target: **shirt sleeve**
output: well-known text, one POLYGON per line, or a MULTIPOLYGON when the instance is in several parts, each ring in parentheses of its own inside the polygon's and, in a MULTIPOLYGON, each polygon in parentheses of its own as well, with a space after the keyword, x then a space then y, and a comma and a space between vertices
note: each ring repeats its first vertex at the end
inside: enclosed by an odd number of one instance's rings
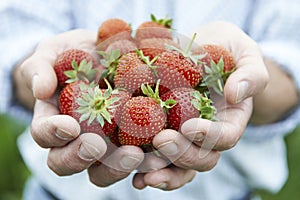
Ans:
POLYGON ((68 29, 71 27, 71 20, 69 16, 68 9, 69 7, 65 1, 56 0, 52 1, 39 1, 35 0, 23 1, 12 0, 2 2, 0 6, 0 17, 1 21, 0 26, 0 42, 2 50, 0 56, 1 63, 0 68, 0 89, 1 93, 0 100, 0 113, 5 113, 22 120, 29 121, 31 117, 31 113, 18 104, 14 97, 14 94, 12 80, 12 70, 17 63, 30 53, 41 40, 68 29))
MULTIPOLYGON (((260 44, 263 55, 277 62, 293 79, 299 94, 300 84, 300 75, 299 77, 300 69, 300 29, 296 27, 300 27, 300 3, 296 0, 287 1, 283 0, 272 1, 272 3, 267 3, 262 0, 257 0, 256 4, 253 8, 253 12, 249 19, 248 34, 260 44)), ((289 133, 298 125, 300 118, 300 107, 298 106, 285 118, 275 123, 262 126, 257 126, 249 125, 246 130, 243 137, 248 140, 258 141, 262 141, 271 137, 281 137, 289 133)))

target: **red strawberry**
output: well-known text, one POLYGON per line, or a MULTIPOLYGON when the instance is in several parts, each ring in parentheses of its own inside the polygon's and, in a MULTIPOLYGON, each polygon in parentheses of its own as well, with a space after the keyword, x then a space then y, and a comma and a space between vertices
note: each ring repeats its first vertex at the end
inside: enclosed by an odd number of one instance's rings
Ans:
POLYGON ((134 51, 136 52, 131 52, 122 56, 119 60, 119 62, 114 78, 115 87, 118 88, 123 88, 136 95, 140 93, 140 90, 141 84, 153 84, 155 81, 155 79, 151 69, 151 62, 150 62, 148 57, 143 56, 143 53, 140 51, 134 51))
POLYGON ((218 63, 222 57, 224 64, 224 72, 232 70, 235 66, 235 63, 233 58, 231 52, 219 45, 207 44, 205 45, 203 45, 194 52, 196 54, 206 54, 206 56, 200 60, 203 62, 207 65, 209 66, 211 62, 211 60, 215 62, 216 63, 218 63))
POLYGON ((156 70, 157 72, 157 78, 161 80, 160 85, 160 95, 171 89, 182 87, 194 87, 199 84, 202 78, 202 74, 201 67, 197 64, 196 64, 190 59, 185 57, 180 53, 176 51, 166 51, 159 55, 158 59, 154 62, 154 66, 157 66, 156 70))
POLYGON ((106 52, 108 53, 112 51, 113 50, 120 50, 120 55, 122 55, 130 52, 131 51, 135 50, 137 48, 136 44, 132 41, 125 39, 124 40, 120 40, 113 42, 109 45, 105 51, 106 52))
POLYGON ((153 64, 156 68, 157 79, 160 79, 160 95, 168 91, 168 90, 180 87, 189 87, 193 88, 199 84, 202 78, 202 67, 198 62, 199 58, 201 58, 204 56, 192 55, 190 50, 196 35, 194 35, 188 46, 185 51, 177 48, 178 47, 170 46, 167 48, 170 50, 164 52, 159 55, 157 59, 153 64))
POLYGON ((166 116, 162 107, 153 99, 149 97, 137 96, 139 97, 134 97, 125 104, 121 118, 119 129, 120 129, 119 136, 119 140, 122 145, 130 145, 141 146, 151 144, 153 137, 165 128, 166 120, 166 116))
POLYGON ((139 25, 136 31, 135 40, 138 45, 142 40, 143 40, 147 38, 161 38, 172 39, 171 27, 172 23, 172 19, 165 19, 167 18, 161 19, 155 19, 157 18, 153 15, 151 15, 151 21, 146 21, 139 25))
POLYGON ((98 134, 103 135, 103 134, 108 136, 113 133, 116 129, 119 122, 122 109, 121 105, 126 103, 130 98, 130 94, 125 91, 114 91, 110 88, 105 90, 91 84, 82 81, 78 81, 68 85, 61 91, 59 104, 61 113, 69 115, 75 118, 80 124, 81 128, 83 132, 93 132, 98 134))
POLYGON ((98 70, 97 64, 96 64, 95 60, 92 55, 82 50, 76 49, 69 49, 59 54, 55 62, 54 67, 58 81, 58 84, 63 87, 64 86, 68 83, 73 82, 79 79, 86 79, 90 81, 94 79, 98 70))
POLYGON ((131 35, 132 31, 130 26, 128 23, 121 19, 117 18, 111 18, 106 20, 99 26, 98 31, 96 44, 98 49, 101 50, 105 50, 109 44, 115 41, 120 40, 124 40, 124 39, 128 40, 132 40, 132 36, 131 35))
POLYGON ((215 108, 211 105, 212 101, 206 97, 202 95, 196 90, 192 88, 186 88, 180 87, 182 88, 177 88, 173 89, 166 93, 161 96, 161 101, 166 101, 170 99, 174 100, 177 103, 173 106, 169 107, 167 112, 168 124, 168 128, 170 128, 179 131, 183 123, 188 120, 192 118, 197 118, 199 117, 207 119, 213 119, 215 112, 215 108))
POLYGON ((235 63, 232 54, 222 46, 218 45, 207 44, 202 46, 194 52, 197 54, 201 54, 206 56, 201 59, 201 62, 205 63, 204 68, 204 77, 201 86, 204 86, 208 88, 211 88, 216 92, 221 95, 223 94, 223 87, 228 77, 235 69, 235 63))
POLYGON ((148 39, 144 39, 139 42, 139 49, 147 48, 151 48, 166 49, 167 45, 172 46, 179 48, 180 48, 179 44, 173 40, 165 38, 146 38, 148 39))
POLYGON ((166 49, 158 48, 142 48, 138 50, 140 50, 140 52, 141 50, 144 56, 149 58, 149 60, 153 60, 156 56, 157 57, 165 51, 166 51, 166 49))

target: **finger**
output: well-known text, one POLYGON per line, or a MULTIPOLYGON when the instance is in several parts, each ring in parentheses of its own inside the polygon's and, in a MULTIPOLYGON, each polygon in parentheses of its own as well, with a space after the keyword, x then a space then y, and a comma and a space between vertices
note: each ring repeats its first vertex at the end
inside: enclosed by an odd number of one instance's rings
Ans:
POLYGON ((138 189, 142 189, 146 187, 147 186, 149 186, 163 190, 173 190, 181 187, 192 180, 195 176, 196 175, 196 171, 192 170, 187 170, 173 166, 169 168, 165 168, 155 171, 144 174, 139 174, 141 173, 135 174, 135 175, 133 179, 133 186, 138 189))
POLYGON ((70 116, 66 115, 58 115, 57 107, 48 102, 44 101, 37 100, 35 106, 35 110, 31 126, 31 133, 33 138, 41 147, 46 148, 64 146, 69 142, 77 137, 80 133, 80 127, 78 123, 75 119, 70 116))
POLYGON ((67 145, 62 147, 55 147, 51 149, 48 155, 48 165, 51 170, 57 174, 61 176, 70 175, 80 172, 86 169, 90 166, 97 160, 98 160, 105 154, 106 150, 106 144, 104 140, 98 135, 93 133, 86 133, 81 135, 78 138, 67 145))
POLYGON ((235 103, 239 103, 247 98, 255 95, 263 91, 267 84, 269 80, 269 76, 265 65, 262 58, 259 47, 254 42, 250 41, 246 49, 243 45, 236 47, 235 53, 236 51, 240 54, 235 56, 237 61, 236 65, 237 69, 230 75, 226 82, 224 89, 224 93, 226 98, 228 102, 233 104, 235 103))
POLYGON ((144 155, 143 151, 139 148, 134 146, 122 146, 113 153, 99 164, 91 166, 88 170, 90 181, 96 185, 100 187, 105 187, 110 185, 128 176, 133 170, 137 168, 142 161, 143 161, 144 155))
POLYGON ((36 50, 21 66, 21 72, 24 77, 25 83, 23 84, 27 84, 29 88, 32 88, 33 94, 36 98, 41 99, 47 99, 51 97, 54 93, 56 89, 57 85, 57 81, 53 66, 58 55, 63 51, 67 49, 74 48, 81 49, 89 52, 94 51, 95 47, 95 40, 96 36, 93 32, 82 30, 74 30, 59 35, 53 38, 44 41, 40 43, 36 50))
POLYGON ((257 43, 238 27, 236 25, 226 22, 222 21, 218 21, 206 25, 197 30, 198 35, 195 41, 200 45, 207 44, 216 44, 222 46, 231 52, 236 63, 237 70, 231 74, 226 83, 224 90, 225 96, 227 100, 231 103, 238 103, 251 96, 263 91, 267 84, 269 78, 268 73, 263 61, 263 57, 260 49, 257 43), (220 33, 214 30, 222 28, 222 37, 220 37, 220 33))
POLYGON ((199 118, 194 118, 187 121, 182 125, 181 130, 182 134, 187 138, 192 141, 196 138, 199 143, 201 143, 201 149, 206 150, 215 149, 213 150, 221 151, 229 149, 236 145, 243 133, 246 127, 252 111, 252 105, 250 98, 238 104, 230 105, 227 104, 227 109, 225 109, 218 114, 219 121, 211 121, 199 118))
POLYGON ((203 149, 197 146, 187 139, 180 133, 176 131, 168 129, 170 130, 165 130, 159 133, 153 140, 153 145, 175 165, 182 168, 187 169, 193 169, 199 171, 207 171, 213 168, 216 164, 219 158, 219 152, 209 149, 210 150, 203 149))
MULTIPOLYGON (((138 170, 139 172, 144 173, 148 172, 153 171, 164 168, 165 167, 170 164, 170 161, 165 158, 164 159, 162 155, 156 155, 153 153, 147 153, 144 155, 144 159, 143 162, 139 165, 138 170)), ((158 154, 160 153, 158 152, 157 152, 158 154)))
POLYGON ((24 78, 24 84, 28 85, 28 88, 32 88, 33 96, 38 99, 48 99, 54 94, 57 87, 57 80, 56 75, 53 69, 54 60, 57 57, 51 56, 50 52, 49 55, 45 54, 38 53, 34 53, 31 57, 24 61, 22 65, 20 66, 21 72, 24 78))

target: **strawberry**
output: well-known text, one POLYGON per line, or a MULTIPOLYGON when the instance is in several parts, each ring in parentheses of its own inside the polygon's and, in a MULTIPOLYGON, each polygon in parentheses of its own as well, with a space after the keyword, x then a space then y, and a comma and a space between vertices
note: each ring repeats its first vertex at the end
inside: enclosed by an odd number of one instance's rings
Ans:
POLYGON ((137 96, 138 97, 133 97, 125 104, 121 118, 119 129, 119 140, 122 145, 130 145, 141 146, 151 144, 153 137, 165 128, 166 120, 166 116, 162 107, 151 97, 137 96))
POLYGON ((172 39, 171 27, 172 23, 172 19, 166 19, 168 18, 160 19, 156 19, 156 18, 152 13, 151 16, 151 21, 146 21, 139 25, 136 31, 135 38, 136 43, 138 44, 143 40, 147 38, 161 38, 172 39))
POLYGON ((223 94, 223 87, 228 77, 235 69, 235 62, 232 55, 230 51, 227 50, 223 47, 219 45, 207 44, 203 45, 194 52, 196 54, 201 54, 206 56, 201 59, 202 64, 203 62, 204 64, 204 77, 201 86, 204 86, 208 88, 212 88, 215 92, 221 95, 223 94))
POLYGON ((120 40, 113 42, 110 44, 109 45, 105 51, 106 52, 108 53, 112 51, 113 50, 120 50, 120 55, 122 55, 130 52, 131 51, 135 50, 137 48, 136 44, 132 41, 125 39, 124 40, 120 40))
POLYGON ((69 49, 59 54, 54 64, 54 68, 58 81, 59 86, 63 87, 67 84, 75 81, 81 79, 85 79, 90 81, 94 79, 97 73, 98 69, 96 62, 92 55, 82 50, 76 49, 69 49))
POLYGON ((153 64, 158 67, 156 68, 158 79, 161 79, 160 92, 162 94, 171 89, 179 87, 195 87, 201 80, 201 69, 190 60, 178 52, 174 51, 165 51, 164 53, 160 54, 158 58, 153 64))
POLYGON ((196 54, 206 54, 206 56, 200 60, 203 62, 207 65, 209 66, 211 62, 211 60, 215 62, 216 63, 218 63, 222 57, 224 64, 224 72, 226 71, 230 71, 235 67, 235 63, 233 58, 231 52, 219 45, 207 44, 205 45, 203 45, 194 52, 196 54))
POLYGON ((140 88, 143 83, 153 84, 155 81, 154 75, 153 75, 151 67, 152 67, 151 62, 148 57, 144 56, 142 51, 136 50, 138 51, 131 52, 122 56, 119 60, 119 63, 116 70, 114 78, 114 83, 116 88, 123 88, 136 95, 140 93, 140 88))
POLYGON ((146 48, 142 48, 138 49, 143 53, 144 56, 149 58, 149 60, 154 60, 154 62, 156 58, 157 59, 159 55, 165 51, 166 51, 166 49, 158 48, 148 48, 144 47, 146 48))
POLYGON ((122 40, 132 40, 132 35, 131 37, 132 32, 131 28, 129 24, 123 20, 118 18, 111 18, 106 20, 99 26, 98 31, 96 43, 98 49, 101 50, 105 50, 109 44, 115 41, 122 40))
POLYGON ((139 44, 138 48, 140 49, 147 48, 151 48, 166 49, 167 45, 172 46, 179 48, 180 48, 179 44, 173 40, 165 38, 147 38, 140 41, 139 44))
POLYGON ((190 50, 193 44, 194 40, 196 36, 195 34, 189 44, 185 50, 179 49, 173 46, 166 47, 169 49, 160 54, 157 59, 152 65, 156 66, 155 72, 156 70, 157 79, 160 79, 160 95, 168 91, 168 90, 180 87, 191 87, 193 88, 199 84, 202 78, 202 68, 198 61, 198 60, 204 56, 200 55, 193 55, 190 50))
POLYGON ((105 90, 98 87, 100 86, 95 86, 94 83, 89 84, 85 82, 81 81, 77 81, 68 85, 62 90, 60 94, 59 105, 61 113, 69 115, 73 117, 80 123, 81 129, 84 132, 93 132, 98 134, 103 135, 109 136, 115 131, 120 120, 120 116, 122 111, 122 106, 119 105, 126 103, 130 98, 130 94, 125 91, 113 91, 111 87, 105 90))
POLYGON ((176 88, 169 91, 161 96, 161 100, 164 101, 171 99, 176 102, 174 106, 169 106, 167 113, 168 128, 170 128, 179 131, 183 123, 189 119, 199 117, 207 119, 214 119, 214 115, 216 110, 212 105, 212 101, 193 88, 189 88, 179 87, 181 88, 176 88))

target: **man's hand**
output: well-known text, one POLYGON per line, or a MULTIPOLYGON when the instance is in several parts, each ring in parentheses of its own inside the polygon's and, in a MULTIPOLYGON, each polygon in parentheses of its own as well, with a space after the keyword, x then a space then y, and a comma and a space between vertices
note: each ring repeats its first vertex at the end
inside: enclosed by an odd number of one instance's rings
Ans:
POLYGON ((187 121, 182 125, 180 133, 173 130, 164 130, 155 137, 153 143, 156 148, 175 165, 170 168, 164 168, 145 175, 136 175, 134 182, 135 186, 143 188, 147 185, 157 185, 166 190, 172 189, 176 185, 182 185, 191 180, 196 171, 206 171, 212 169, 217 163, 221 152, 234 147, 241 137, 252 113, 252 97, 262 92, 266 86, 269 79, 267 70, 264 64, 260 50, 257 44, 241 30, 236 26, 226 22, 215 22, 204 26, 197 30, 197 36, 196 41, 199 45, 206 44, 215 44, 220 45, 232 52, 237 68, 230 76, 227 81, 224 88, 224 97, 218 97, 213 100, 217 109, 217 115, 218 121, 211 121, 199 118, 194 118, 187 121), (159 175, 160 178, 151 176, 151 174, 159 175))
POLYGON ((59 53, 67 49, 76 48, 88 51, 93 51, 95 47, 96 34, 85 30, 74 30, 54 37, 41 43, 27 60, 25 60, 18 70, 19 78, 22 78, 23 85, 17 86, 21 89, 26 88, 31 91, 36 100, 31 127, 31 134, 35 141, 43 148, 50 148, 48 159, 48 166, 57 174, 61 176, 70 175, 88 169, 90 180, 95 184, 99 186, 107 186, 126 177, 143 161, 144 153, 140 148, 132 146, 125 146, 118 149, 108 156, 106 153, 109 149, 103 139, 99 135, 92 133, 81 133, 80 127, 77 121, 72 117, 65 115, 60 115, 57 105, 57 97, 55 94, 57 86, 57 80, 53 67, 55 60, 59 53))

